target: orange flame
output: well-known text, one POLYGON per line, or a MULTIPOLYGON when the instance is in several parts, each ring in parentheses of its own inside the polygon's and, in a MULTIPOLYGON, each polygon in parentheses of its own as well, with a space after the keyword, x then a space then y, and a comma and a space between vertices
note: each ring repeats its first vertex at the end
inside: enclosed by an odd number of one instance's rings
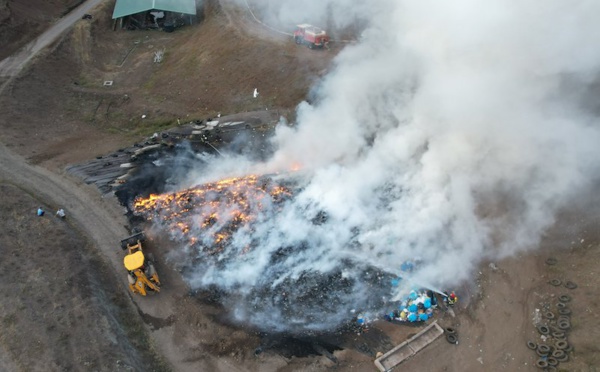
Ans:
MULTIPOLYGON (((149 221, 164 222, 171 231, 184 238, 192 246, 203 244, 203 248, 213 254, 222 250, 231 240, 233 235, 240 227, 252 223, 257 217, 259 212, 266 203, 276 204, 290 197, 292 193, 286 187, 273 183, 271 179, 254 175, 250 176, 226 179, 193 187, 176 193, 153 194, 145 198, 136 198, 133 204, 134 213, 143 216, 149 221)), ((243 248, 242 253, 247 252, 249 248, 243 248)))

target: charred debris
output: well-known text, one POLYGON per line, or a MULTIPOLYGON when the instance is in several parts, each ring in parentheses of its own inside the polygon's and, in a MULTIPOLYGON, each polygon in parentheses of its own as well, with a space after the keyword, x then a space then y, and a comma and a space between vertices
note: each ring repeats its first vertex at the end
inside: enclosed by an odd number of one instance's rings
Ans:
POLYGON ((150 137, 127 148, 122 148, 113 153, 99 156, 88 162, 67 167, 67 172, 81 179, 87 184, 95 185, 102 194, 115 194, 123 206, 128 207, 135 196, 164 192, 169 182, 174 182, 193 166, 198 167, 201 162, 195 156, 199 154, 210 154, 217 156, 226 151, 243 154, 252 159, 261 160, 269 156, 272 152, 268 140, 281 116, 276 112, 268 111, 264 112, 254 112, 192 121, 155 134, 150 137))

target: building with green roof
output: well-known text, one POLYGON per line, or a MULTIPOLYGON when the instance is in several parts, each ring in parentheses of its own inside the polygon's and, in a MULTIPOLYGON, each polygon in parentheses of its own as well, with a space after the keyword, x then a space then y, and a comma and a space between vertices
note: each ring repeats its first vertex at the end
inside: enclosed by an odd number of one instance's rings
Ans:
POLYGON ((135 14, 152 10, 169 12, 183 14, 196 15, 196 0, 117 0, 113 13, 112 18, 116 19, 135 14))

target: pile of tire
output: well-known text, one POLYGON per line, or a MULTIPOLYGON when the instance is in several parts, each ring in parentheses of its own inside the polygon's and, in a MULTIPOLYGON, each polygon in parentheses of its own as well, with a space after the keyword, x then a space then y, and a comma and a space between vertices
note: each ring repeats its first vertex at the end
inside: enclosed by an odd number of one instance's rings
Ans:
POLYGON ((447 342, 457 345, 458 343, 458 335, 457 330, 451 327, 446 327, 444 330, 445 335, 447 342))
POLYGON ((537 343, 531 340, 527 342, 527 347, 536 353, 537 358, 535 366, 545 371, 556 371, 560 363, 568 362, 573 348, 568 339, 568 335, 571 329, 571 311, 568 305, 572 299, 569 295, 563 294, 558 297, 558 301, 555 305, 555 311, 547 310, 543 315, 543 320, 542 324, 537 325, 537 330, 543 342, 537 343))

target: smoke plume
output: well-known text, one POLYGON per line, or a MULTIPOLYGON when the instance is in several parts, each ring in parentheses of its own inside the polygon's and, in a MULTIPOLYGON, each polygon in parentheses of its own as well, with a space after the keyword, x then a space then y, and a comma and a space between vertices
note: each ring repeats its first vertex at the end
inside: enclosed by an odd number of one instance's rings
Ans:
MULTIPOLYGON (((285 180, 290 169, 302 169, 293 175, 295 195, 274 208, 261 209, 252 226, 238 232, 218 258, 185 274, 193 287, 216 286, 235 295, 235 315, 241 320, 277 329, 328 328, 351 316, 351 309, 378 311, 416 286, 447 288, 469 279, 475 266, 483 259, 503 257, 538 245, 542 233, 554 223, 555 212, 588 187, 598 173, 600 133, 596 114, 581 102, 597 78, 600 59, 599 1, 489 1, 459 0, 455 1, 375 1, 367 8, 348 2, 302 2, 306 10, 325 7, 336 24, 345 25, 357 17, 369 18, 357 44, 347 46, 337 57, 330 73, 320 82, 314 104, 300 103, 295 126, 280 126, 273 140, 278 151, 264 164, 245 163, 243 172, 280 172, 276 178, 285 180), (402 276, 399 287, 389 287, 389 278, 402 276), (400 269, 405 262, 416 263, 410 274, 400 269), (232 260, 249 243, 255 247, 232 260), (309 302, 307 294, 322 300, 309 302)), ((270 15, 287 21, 292 15, 309 17, 279 1, 276 10, 264 4, 270 15)), ((240 159, 214 159, 215 169, 234 171, 240 159)), ((217 180, 218 176, 205 172, 203 180, 217 180)))

